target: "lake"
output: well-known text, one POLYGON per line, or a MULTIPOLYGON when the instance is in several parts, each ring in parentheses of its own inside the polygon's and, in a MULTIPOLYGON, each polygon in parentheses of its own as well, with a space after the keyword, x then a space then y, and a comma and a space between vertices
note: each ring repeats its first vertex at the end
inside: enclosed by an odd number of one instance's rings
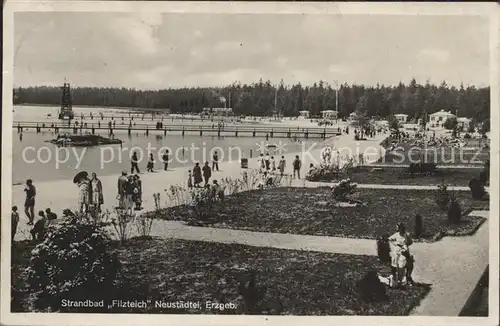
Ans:
MULTIPOLYGON (((47 142, 57 136, 53 131, 45 131, 38 134, 33 130, 28 130, 20 134, 14 128, 12 132, 13 142, 13 184, 21 183, 30 178, 37 182, 72 178, 79 171, 95 172, 99 175, 111 175, 130 168, 130 157, 134 151, 138 153, 141 172, 146 170, 146 164, 150 152, 155 158, 155 169, 164 169, 160 161, 163 151, 168 149, 170 153, 169 169, 181 166, 194 166, 195 162, 211 161, 213 151, 217 151, 219 155, 219 161, 239 161, 243 157, 249 158, 258 156, 264 150, 275 156, 286 153, 297 152, 310 147, 319 148, 321 144, 311 140, 305 141, 280 138, 266 140, 262 137, 222 137, 193 134, 187 134, 183 137, 180 133, 170 132, 165 136, 153 132, 146 136, 144 132, 134 132, 129 136, 126 131, 115 131, 115 137, 123 141, 123 145, 111 145, 91 147, 60 147, 47 142), (269 146, 265 149, 267 145, 275 145, 277 149, 273 151, 269 146)), ((14 106, 14 121, 34 121, 50 123, 57 121, 58 108, 45 106, 14 106)), ((82 108, 74 108, 76 118, 83 112, 87 117, 91 112, 96 116, 101 112, 105 115, 114 114, 127 111, 116 109, 82 108)), ((174 124, 200 123, 201 122, 175 120, 174 124)), ((96 130, 96 133, 108 138, 107 130, 96 130)), ((160 120, 151 121, 152 125, 160 120)), ((213 123, 207 120, 203 123, 213 123)))

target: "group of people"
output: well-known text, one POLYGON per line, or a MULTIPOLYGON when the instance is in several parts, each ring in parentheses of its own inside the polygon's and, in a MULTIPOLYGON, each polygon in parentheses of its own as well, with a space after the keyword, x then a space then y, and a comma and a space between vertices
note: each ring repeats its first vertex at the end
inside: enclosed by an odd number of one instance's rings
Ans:
MULTIPOLYGON (((278 171, 282 177, 285 173, 286 163, 285 157, 283 155, 277 165, 273 155, 271 157, 267 152, 265 156, 261 153, 258 159, 259 172, 266 175, 273 174, 278 171)), ((300 179, 300 172, 302 165, 299 155, 296 155, 294 160, 292 164, 293 170, 293 177, 300 179)))
MULTIPOLYGON (((33 226, 29 233, 32 235, 33 240, 42 240, 45 234, 46 228, 57 219, 57 215, 52 212, 50 208, 46 208, 45 211, 41 210, 37 213, 39 218, 35 223, 35 205, 36 189, 31 179, 28 179, 24 190, 26 195, 25 204, 25 213, 28 219, 27 225, 33 226)), ((13 241, 15 237, 20 219, 20 218, 17 206, 13 206, 11 214, 11 240, 13 241)))
POLYGON ((142 209, 142 182, 138 174, 132 175, 128 175, 126 171, 123 171, 121 176, 118 178, 118 182, 117 186, 118 194, 117 198, 119 202, 118 204, 118 208, 126 210, 138 210, 142 209))
POLYGON ((78 204, 80 212, 90 212, 92 208, 92 210, 97 212, 101 212, 101 206, 104 202, 104 198, 103 193, 102 184, 101 180, 97 177, 96 173, 92 173, 91 179, 86 174, 80 178, 77 182, 78 190, 79 188, 78 204))

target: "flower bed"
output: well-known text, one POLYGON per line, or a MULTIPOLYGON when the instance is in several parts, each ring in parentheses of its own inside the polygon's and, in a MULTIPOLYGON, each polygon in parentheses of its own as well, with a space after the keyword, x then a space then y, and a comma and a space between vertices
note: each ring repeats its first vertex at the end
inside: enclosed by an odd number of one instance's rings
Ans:
MULTIPOLYGON (((192 241, 159 239, 147 240, 132 239, 125 245, 118 247, 118 256, 121 263, 121 268, 113 293, 108 293, 109 298, 124 300, 152 300, 146 309, 120 308, 111 312, 156 313, 233 314, 251 313, 245 307, 245 302, 239 293, 240 281, 249 275, 250 270, 255 271, 256 282, 255 291, 262 299, 252 312, 260 314, 303 315, 407 315, 429 291, 430 286, 421 284, 405 289, 387 289, 389 300, 384 302, 368 303, 361 301, 355 290, 355 284, 370 269, 374 269, 384 274, 388 273, 387 267, 382 267, 375 256, 359 256, 253 247, 233 244, 222 244, 192 241), (200 302, 202 309, 176 309, 154 308, 156 300, 164 302, 187 301, 200 302), (232 303, 236 305, 236 309, 219 310, 206 308, 206 301, 232 303)), ((24 281, 20 269, 27 264, 26 247, 18 242, 13 250, 13 258, 12 276, 13 284, 21 290, 15 293, 15 300, 20 303, 14 311, 29 311, 22 303, 29 295, 23 287, 24 281)), ((99 312, 88 308, 72 309, 72 312, 99 312)))
MULTIPOLYGON (((440 147, 428 147, 427 150, 415 145, 411 145, 411 141, 403 141, 396 146, 403 149, 392 152, 387 152, 385 156, 380 158, 377 163, 382 164, 400 164, 407 165, 411 163, 424 162, 433 162, 439 165, 471 165, 480 166, 486 161, 490 159, 490 152, 489 148, 479 148, 478 142, 469 141, 467 147, 477 147, 477 149, 473 150, 457 148, 447 145, 440 147)), ((391 144, 388 144, 384 147, 391 148, 391 144)))
MULTIPOLYGON (((439 210, 435 202, 435 191, 379 189, 359 189, 349 198, 365 204, 355 207, 339 207, 333 197, 331 188, 326 187, 318 188, 281 188, 262 191, 250 191, 232 195, 223 203, 218 203, 212 213, 216 222, 209 226, 216 227, 268 232, 375 239, 381 235, 394 232, 397 222, 404 222, 408 230, 412 232, 415 215, 420 214, 423 218, 423 228, 422 239, 431 240, 440 231, 445 232, 450 229, 459 230, 454 235, 466 235, 474 232, 483 219, 479 217, 470 217, 466 215, 473 209, 488 209, 488 201, 473 201, 468 192, 455 192, 460 203, 464 217, 458 227, 448 223, 446 211, 439 210)), ((191 214, 188 206, 178 206, 157 211, 157 218, 189 221, 191 214)))
POLYGON ((324 178, 320 178, 313 181, 320 182, 336 182, 347 175, 353 182, 360 184, 393 184, 416 185, 437 185, 443 182, 451 186, 468 186, 468 183, 474 178, 478 178, 482 169, 453 168, 447 169, 437 169, 435 173, 417 174, 411 175, 406 168, 392 167, 374 168, 367 166, 359 166, 350 169, 346 174, 341 175, 339 179, 334 174, 324 178))

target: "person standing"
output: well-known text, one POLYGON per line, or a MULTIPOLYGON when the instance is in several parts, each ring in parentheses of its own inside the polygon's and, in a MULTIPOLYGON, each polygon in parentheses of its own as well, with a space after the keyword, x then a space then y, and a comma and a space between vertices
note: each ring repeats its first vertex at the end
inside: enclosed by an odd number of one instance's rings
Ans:
POLYGON ((168 167, 169 159, 169 150, 166 150, 162 157, 162 159, 164 166, 164 171, 167 171, 168 167))
POLYGON ((193 186, 193 179, 191 170, 189 170, 188 173, 188 179, 187 184, 188 188, 192 188, 193 186))
POLYGON ((103 196, 102 183, 100 179, 98 179, 96 173, 94 173, 96 172, 92 173, 92 177, 90 182, 92 195, 91 200, 93 207, 98 211, 96 212, 101 212, 101 206, 103 203, 103 196))
POLYGON ((199 187, 200 183, 203 181, 202 176, 201 169, 198 162, 195 165, 195 167, 193 169, 194 185, 195 187, 199 187))
POLYGON ((278 168, 281 174, 282 177, 284 175, 284 171, 286 166, 286 161, 284 157, 285 156, 282 156, 280 161, 278 165, 278 168))
POLYGON ((205 186, 208 185, 210 177, 212 172, 210 166, 208 160, 203 167, 203 175, 205 182, 205 186))
POLYGON ((294 179, 297 173, 297 178, 300 179, 300 171, 302 164, 302 162, 300 160, 298 155, 297 154, 293 162, 293 175, 294 179))
POLYGON ((26 194, 25 207, 25 213, 27 216, 29 220, 27 224, 29 225, 33 225, 34 217, 35 198, 36 194, 36 188, 35 188, 31 179, 26 180, 26 186, 24 190, 26 194))
POLYGON ((273 172, 276 171, 276 163, 274 157, 275 156, 271 156, 270 163, 271 172, 272 170, 273 172))
POLYGON ((404 275, 408 284, 413 284, 412 274, 414 262, 413 258, 410 254, 409 247, 413 242, 409 233, 406 232, 405 224, 399 223, 397 226, 398 231, 388 238, 391 246, 391 270, 396 287, 402 283, 404 275))
POLYGON ((141 173, 140 172, 138 165, 138 159, 137 152, 134 152, 131 159, 131 174, 135 173, 134 172, 134 169, 137 173, 141 173))
POLYGON ((259 169, 261 173, 264 169, 265 171, 265 160, 263 155, 261 152, 259 159, 258 157, 259 169))
POLYGON ((270 158, 268 153, 266 153, 265 160, 265 170, 268 171, 270 170, 270 158))
POLYGON ((12 208, 11 219, 11 240, 14 241, 15 233, 16 235, 17 228, 19 221, 19 215, 17 206, 13 206, 12 208))
POLYGON ((135 204, 135 210, 139 210, 141 209, 142 201, 142 182, 139 176, 139 175, 136 174, 133 178, 134 192, 133 197, 133 201, 135 204))
POLYGON ((215 171, 215 170, 219 171, 218 161, 219 157, 218 158, 218 153, 216 150, 213 155, 212 170, 215 171))
POLYGON ((127 176, 127 172, 125 171, 123 171, 121 176, 118 179, 118 192, 119 204, 119 208, 124 208, 125 195, 127 182, 128 182, 127 176))
POLYGON ((90 192, 91 194, 90 181, 87 175, 86 177, 81 178, 79 182, 78 183, 79 192, 78 203, 79 208, 81 213, 86 212, 88 212, 88 210, 90 202, 90 192))
POLYGON ((150 153, 147 165, 147 171, 150 172, 155 172, 153 171, 154 167, 154 157, 152 153, 150 153))
POLYGON ((133 209, 133 207, 134 191, 136 190, 136 186, 135 184, 133 175, 129 175, 127 179, 127 182, 125 186, 125 193, 124 206, 123 208, 128 211, 133 209))

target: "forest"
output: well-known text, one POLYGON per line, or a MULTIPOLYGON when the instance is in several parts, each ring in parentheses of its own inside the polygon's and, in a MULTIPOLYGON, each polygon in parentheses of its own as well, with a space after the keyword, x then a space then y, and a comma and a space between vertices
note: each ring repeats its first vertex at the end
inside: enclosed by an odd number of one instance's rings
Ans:
MULTIPOLYGON (((251 84, 242 84, 238 82, 222 87, 191 87, 154 90, 143 90, 120 88, 75 87, 71 89, 73 105, 104 107, 131 107, 168 110, 173 113, 194 113, 201 112, 203 108, 231 106, 235 115, 254 116, 266 116, 279 115, 289 117, 299 115, 299 111, 308 110, 312 116, 317 116, 323 110, 334 110, 338 104, 339 117, 347 117, 352 111, 360 112, 372 117, 386 117, 398 113, 408 114, 410 119, 415 119, 442 109, 453 112, 459 116, 472 118, 479 122, 490 118, 490 87, 477 88, 473 86, 449 86, 443 81, 439 86, 428 82, 422 85, 413 79, 407 84, 401 82, 396 86, 377 85, 373 86, 340 84, 338 88, 338 103, 336 103, 336 86, 322 80, 308 86, 299 84, 287 85, 282 81, 277 85, 267 81, 260 80, 251 84)), ((38 86, 14 88, 14 104, 61 105, 61 87, 38 86)))

